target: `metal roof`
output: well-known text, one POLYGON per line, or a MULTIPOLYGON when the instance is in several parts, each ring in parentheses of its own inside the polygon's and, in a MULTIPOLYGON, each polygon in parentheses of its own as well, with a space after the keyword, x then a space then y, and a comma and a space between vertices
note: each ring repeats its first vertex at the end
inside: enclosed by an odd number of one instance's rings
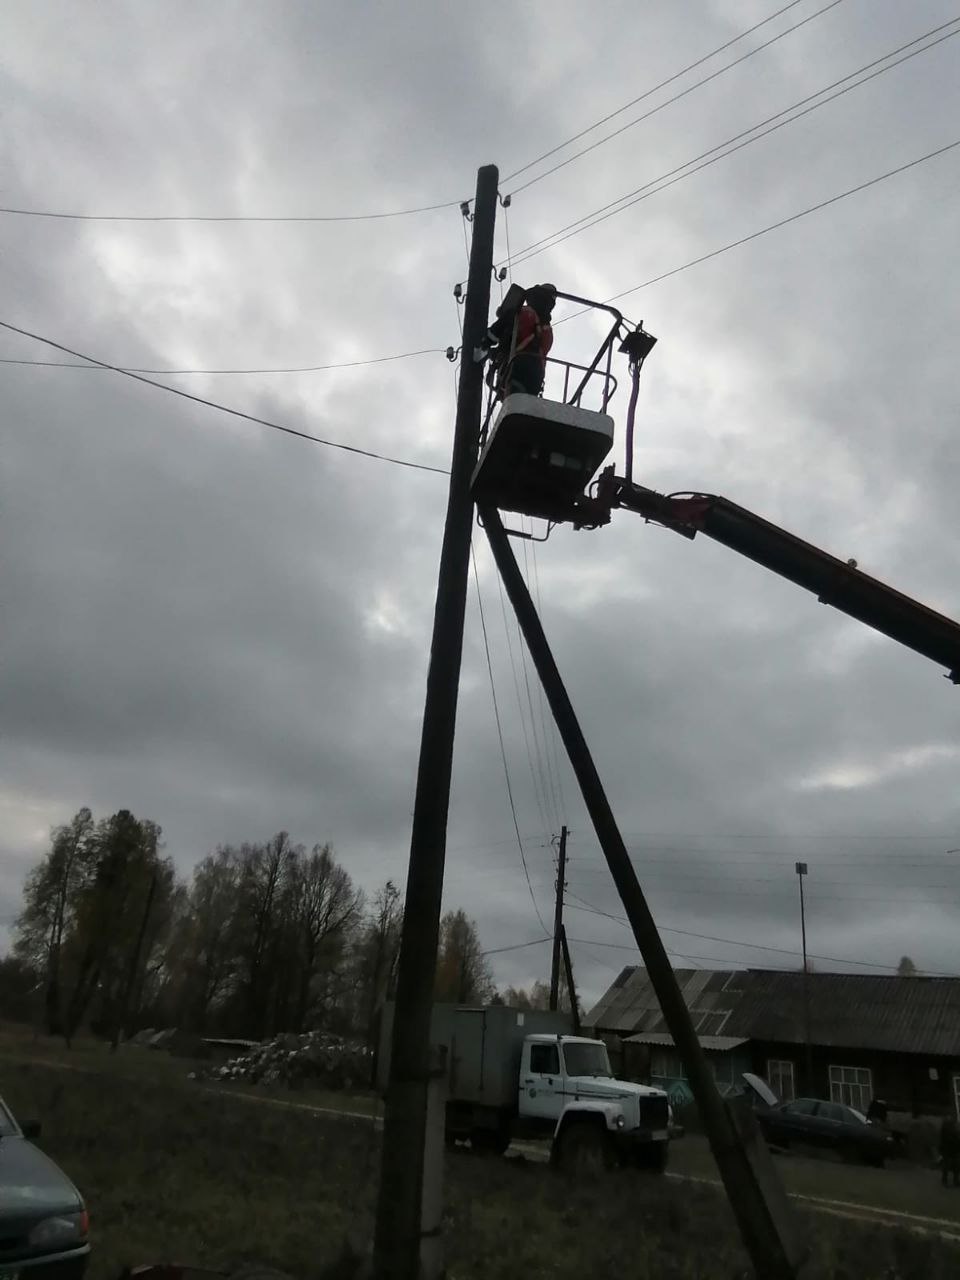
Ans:
MULTIPOLYGON (((748 1038, 744 1037, 713 1035, 700 1035, 699 1040, 702 1049, 723 1052, 729 1051, 748 1043, 748 1038)), ((674 1047, 673 1038, 667 1033, 656 1032, 652 1033, 640 1033, 625 1038, 625 1043, 669 1047, 674 1047)))
MULTIPOLYGON (((934 978, 811 972, 808 976, 812 1043, 826 1047, 858 1048, 946 1057, 960 1057, 960 978, 934 978)), ((803 973, 766 970, 711 971, 674 970, 701 1037, 718 1035, 784 1043, 803 1043, 803 973)), ((585 1025, 624 1036, 640 1033, 666 1033, 666 1027, 645 968, 626 967, 584 1021, 585 1025)))

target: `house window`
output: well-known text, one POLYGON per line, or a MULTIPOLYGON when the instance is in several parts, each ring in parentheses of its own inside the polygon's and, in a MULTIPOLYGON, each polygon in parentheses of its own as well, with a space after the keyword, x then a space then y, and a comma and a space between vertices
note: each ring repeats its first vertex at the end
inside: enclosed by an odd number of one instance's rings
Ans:
POLYGON ((684 1078, 685 1074, 676 1051, 663 1048, 652 1049, 650 1070, 651 1076, 669 1079, 684 1078))
POLYGON ((794 1066, 793 1062, 788 1060, 767 1060, 767 1081, 774 1093, 783 1101, 792 1101, 795 1097, 794 1066))
POLYGON ((958 1120, 960 1120, 960 1075, 954 1075, 953 1081, 955 1109, 958 1120))
POLYGON ((871 1070, 867 1068, 830 1065, 829 1070, 830 1094, 831 1101, 844 1104, 865 1113, 869 1106, 873 1091, 871 1070))

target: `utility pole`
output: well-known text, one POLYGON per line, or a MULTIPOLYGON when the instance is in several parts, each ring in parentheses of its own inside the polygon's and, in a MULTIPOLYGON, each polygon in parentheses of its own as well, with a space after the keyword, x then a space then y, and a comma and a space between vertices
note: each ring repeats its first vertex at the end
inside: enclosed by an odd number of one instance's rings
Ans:
POLYGON ((563 961, 570 1000, 575 1035, 579 1035, 581 1031, 581 1023, 579 1005, 569 949, 566 934, 565 926, 561 924, 560 929, 560 937, 563 961))
POLYGON ((488 324, 499 170, 490 164, 478 171, 463 331, 457 408, 446 519, 442 543, 422 730, 394 1014, 390 1075, 386 1099, 381 1169, 374 1244, 374 1272, 378 1280, 416 1280, 420 1270, 421 1220, 423 1200, 424 1148, 430 1074, 430 1033, 444 869, 446 833, 474 507, 469 487, 477 459, 483 394, 483 361, 477 358, 488 324))
POLYGON ((809 977, 805 921, 804 878, 808 873, 807 863, 798 861, 795 865, 799 883, 803 968, 802 987, 805 1055, 805 1074, 804 1091, 812 1093, 814 1088, 813 1079, 810 1010, 809 977))
POLYGON ((593 759, 546 638, 543 627, 496 509, 481 507, 480 514, 499 571, 535 665, 584 800, 674 1044, 680 1053, 701 1119, 758 1280, 796 1280, 807 1251, 767 1147, 751 1114, 721 1099, 712 1072, 701 1047, 686 1001, 643 893, 593 759))
POLYGON ((566 849, 568 830, 564 824, 561 829, 558 853, 558 870, 557 875, 552 960, 549 1006, 550 1011, 557 1011, 559 1004, 559 989, 561 954, 561 938, 563 926, 563 912, 565 881, 566 849))

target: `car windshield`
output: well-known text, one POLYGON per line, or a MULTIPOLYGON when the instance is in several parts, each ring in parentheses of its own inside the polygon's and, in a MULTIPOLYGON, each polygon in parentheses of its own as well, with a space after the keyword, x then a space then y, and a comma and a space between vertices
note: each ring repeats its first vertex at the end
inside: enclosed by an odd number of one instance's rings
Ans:
POLYGON ((567 1076, 595 1076, 610 1077, 611 1071, 605 1045, 599 1042, 585 1042, 581 1043, 564 1043, 563 1050, 567 1076))

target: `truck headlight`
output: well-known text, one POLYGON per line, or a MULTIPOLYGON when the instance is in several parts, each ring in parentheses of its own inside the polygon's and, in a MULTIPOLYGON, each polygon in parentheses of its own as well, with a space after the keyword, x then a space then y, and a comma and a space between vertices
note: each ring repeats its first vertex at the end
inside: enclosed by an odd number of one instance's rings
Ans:
POLYGON ((79 1212, 52 1216, 38 1222, 31 1230, 28 1237, 29 1246, 43 1248, 65 1248, 82 1243, 86 1239, 88 1232, 88 1215, 85 1210, 79 1212))
POLYGON ((625 1120, 623 1115, 618 1115, 615 1122, 618 1129, 623 1129, 625 1126, 625 1120))

